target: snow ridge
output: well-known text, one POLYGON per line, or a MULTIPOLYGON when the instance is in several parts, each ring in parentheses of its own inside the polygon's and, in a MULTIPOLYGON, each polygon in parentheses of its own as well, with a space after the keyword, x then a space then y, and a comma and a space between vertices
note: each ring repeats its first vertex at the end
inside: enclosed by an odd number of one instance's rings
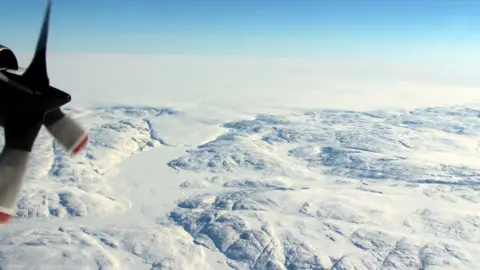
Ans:
POLYGON ((480 107, 471 106, 435 107, 410 110, 360 112, 341 110, 294 111, 281 114, 260 114, 250 119, 223 121, 196 118, 197 113, 164 108, 116 106, 115 107, 69 108, 68 113, 83 122, 90 132, 90 142, 83 156, 69 159, 43 129, 36 143, 26 183, 14 222, 0 232, 0 268, 27 268, 31 264, 64 269, 189 269, 201 266, 205 269, 476 269, 480 264, 480 213, 476 210, 480 201, 478 143, 480 135, 480 107), (185 133, 185 123, 192 129, 185 133))

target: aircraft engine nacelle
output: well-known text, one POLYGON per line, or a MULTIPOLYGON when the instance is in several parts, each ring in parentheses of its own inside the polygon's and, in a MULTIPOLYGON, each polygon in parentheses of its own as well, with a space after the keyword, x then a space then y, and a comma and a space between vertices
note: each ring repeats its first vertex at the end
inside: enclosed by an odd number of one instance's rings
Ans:
POLYGON ((12 50, 7 47, 3 45, 0 45, 0 69, 4 68, 14 70, 18 70, 19 68, 18 62, 16 57, 12 50))

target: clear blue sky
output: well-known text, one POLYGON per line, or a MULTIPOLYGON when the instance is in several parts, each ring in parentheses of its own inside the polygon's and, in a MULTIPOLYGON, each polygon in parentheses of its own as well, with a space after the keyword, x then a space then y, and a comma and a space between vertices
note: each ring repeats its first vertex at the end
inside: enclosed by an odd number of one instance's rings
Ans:
MULTIPOLYGON (((384 57, 480 57, 480 1, 476 0, 375 0, 205 0, 55 0, 52 7, 51 37, 48 44, 52 51, 74 52, 151 53, 246 55, 260 56, 353 58, 384 57)), ((39 0, 0 0, 0 43, 11 47, 15 50, 33 50, 46 2, 39 0)))

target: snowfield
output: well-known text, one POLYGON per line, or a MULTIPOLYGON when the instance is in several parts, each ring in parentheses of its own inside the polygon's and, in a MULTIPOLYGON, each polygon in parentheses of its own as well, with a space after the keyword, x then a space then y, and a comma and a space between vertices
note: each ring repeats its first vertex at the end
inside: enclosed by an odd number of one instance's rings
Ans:
POLYGON ((131 106, 76 107, 66 110, 73 117, 79 119, 90 132, 90 141, 83 155, 71 160, 43 129, 36 143, 27 179, 14 221, 0 230, 0 269, 327 269, 478 269, 480 265, 480 156, 478 151, 480 135, 480 105, 429 107, 407 110, 379 110, 287 109, 272 113, 214 113, 215 107, 203 110, 131 106))

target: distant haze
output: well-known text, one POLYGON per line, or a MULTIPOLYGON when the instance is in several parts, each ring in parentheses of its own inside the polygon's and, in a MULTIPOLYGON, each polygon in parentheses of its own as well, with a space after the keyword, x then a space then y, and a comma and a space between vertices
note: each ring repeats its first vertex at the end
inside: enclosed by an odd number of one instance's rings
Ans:
MULTIPOLYGON (((286 107, 317 107, 362 109, 411 107, 463 103, 474 103, 480 100, 480 80, 476 73, 478 69, 457 64, 449 65, 431 65, 402 62, 331 61, 234 57, 211 57, 143 55, 84 54, 50 53, 48 67, 52 84, 73 94, 73 104, 83 105, 94 104, 116 104, 165 105, 173 103, 185 103, 199 105, 203 103, 215 103, 227 106, 267 106, 272 105, 286 107)), ((21 64, 27 64, 29 60, 28 55, 21 58, 21 64)))
MULTIPOLYGON (((156 105, 182 103, 198 106, 204 103, 215 103, 227 106, 247 106, 324 107, 366 109, 385 107, 424 106, 478 101, 480 81, 478 74, 480 60, 477 10, 480 5, 479 1, 353 1, 140 1, 53 1, 48 65, 52 83, 73 94, 73 104, 134 103, 156 105)), ((26 65, 32 55, 45 5, 44 1, 5 2, 0 12, 1 24, 16 26, 1 28, 0 42, 12 48, 19 58, 22 65, 26 65)))

